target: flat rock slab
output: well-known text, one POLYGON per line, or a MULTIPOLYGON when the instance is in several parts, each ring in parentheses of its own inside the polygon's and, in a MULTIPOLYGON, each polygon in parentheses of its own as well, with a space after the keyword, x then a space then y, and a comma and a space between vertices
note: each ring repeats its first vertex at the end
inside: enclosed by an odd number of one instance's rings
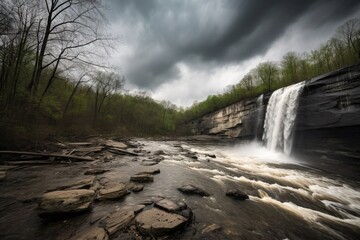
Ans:
POLYGON ((140 183, 147 182, 153 182, 154 180, 152 175, 148 174, 141 174, 137 175, 133 175, 130 179, 130 181, 137 182, 142 182, 140 183))
POLYGON ((211 195, 204 190, 198 187, 194 186, 190 184, 186 184, 188 185, 185 185, 179 188, 177 188, 178 190, 184 193, 189 194, 204 196, 209 196, 211 195))
POLYGON ((40 199, 38 207, 41 215, 52 214, 57 214, 79 212, 88 210, 93 202, 95 194, 93 190, 80 189, 78 190, 72 190, 56 191, 45 193, 40 199))
POLYGON ((127 189, 130 191, 135 192, 139 192, 143 190, 144 186, 145 185, 141 184, 130 182, 131 183, 127 184, 127 189))
POLYGON ((113 199, 120 198, 128 194, 128 192, 125 184, 121 183, 114 186, 101 189, 99 191, 99 199, 113 199))
POLYGON ((6 172, 4 171, 0 171, 0 181, 3 181, 6 177, 6 172))
POLYGON ((109 171, 110 170, 104 169, 90 169, 86 171, 85 171, 84 175, 97 175, 102 174, 109 171))
POLYGON ((135 219, 137 227, 140 232, 144 234, 153 235, 160 235, 170 233, 180 228, 186 224, 187 219, 180 215, 166 212, 159 209, 153 208, 143 212, 138 215, 135 219))
POLYGON ((123 149, 127 148, 127 145, 121 142, 111 140, 107 140, 109 141, 106 141, 105 146, 110 147, 120 148, 123 149))
POLYGON ((155 175, 160 173, 160 169, 153 169, 155 170, 143 171, 145 172, 140 172, 134 175, 141 175, 146 174, 151 175, 155 175))
POLYGON ((107 232, 102 228, 97 227, 93 227, 93 228, 86 229, 80 232, 73 237, 72 240, 109 240, 109 238, 107 232))
POLYGON ((110 215, 105 221, 105 227, 109 234, 112 235, 118 231, 119 231, 127 227, 131 221, 135 218, 135 214, 134 211, 128 210, 120 210, 110 215))
POLYGON ((228 196, 237 200, 244 200, 249 199, 249 196, 243 192, 237 189, 231 189, 226 192, 226 196, 228 196))
POLYGON ((145 207, 146 206, 141 204, 139 205, 127 205, 120 208, 119 211, 132 211, 136 214, 142 211, 145 207))
POLYGON ((182 206, 180 206, 172 201, 167 199, 163 199, 161 200, 156 202, 155 205, 157 207, 161 209, 165 210, 169 212, 175 212, 181 210, 182 206))
POLYGON ((58 187, 54 189, 48 190, 48 192, 54 191, 57 190, 64 190, 83 189, 87 189, 92 188, 96 181, 96 177, 94 176, 89 176, 77 181, 67 184, 63 186, 58 187))

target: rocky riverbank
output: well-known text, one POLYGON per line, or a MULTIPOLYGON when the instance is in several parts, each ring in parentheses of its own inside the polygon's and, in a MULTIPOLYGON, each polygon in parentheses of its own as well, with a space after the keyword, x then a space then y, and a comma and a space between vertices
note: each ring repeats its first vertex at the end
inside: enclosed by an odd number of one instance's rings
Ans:
MULTIPOLYGON (((199 154, 188 149, 184 149, 179 141, 164 146, 160 144, 145 145, 143 141, 120 141, 105 139, 95 138, 84 142, 57 143, 58 151, 50 153, 46 152, 36 152, 32 153, 24 152, 5 153, 1 155, 0 176, 2 181, 0 186, 1 224, 0 239, 159 239, 175 239, 202 238, 210 234, 215 239, 221 228, 218 224, 197 222, 192 210, 183 198, 176 198, 167 195, 166 191, 157 191, 158 194, 146 194, 152 191, 145 191, 155 182, 161 181, 158 176, 167 172, 156 167, 165 159, 172 158, 176 155, 192 161, 198 161, 199 154), (22 227, 20 232, 16 226, 22 227)), ((193 185, 187 184, 183 185, 179 182, 177 191, 186 195, 195 195, 199 198, 211 196, 207 192, 193 185)), ((217 156, 212 154, 204 157, 209 161, 217 156)), ((162 183, 166 188, 167 182, 162 183)))

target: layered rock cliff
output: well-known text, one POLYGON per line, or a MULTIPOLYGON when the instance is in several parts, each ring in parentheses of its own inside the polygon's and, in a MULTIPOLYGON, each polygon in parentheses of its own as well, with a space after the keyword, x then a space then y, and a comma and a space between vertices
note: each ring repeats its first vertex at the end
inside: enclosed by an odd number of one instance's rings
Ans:
MULTIPOLYGON (((246 100, 238 102, 229 106, 225 108, 206 115, 201 118, 196 120, 192 122, 192 126, 194 133, 198 134, 202 134, 217 135, 234 138, 245 138, 250 139, 254 138, 257 133, 257 129, 261 129, 264 117, 264 111, 260 112, 262 107, 259 104, 256 98, 254 99, 246 100)), ((260 131, 258 135, 261 135, 260 131)))
POLYGON ((338 158, 340 155, 342 159, 353 159, 360 158, 360 65, 356 65, 351 67, 341 69, 308 81, 307 81, 300 98, 297 114, 297 123, 295 129, 295 134, 294 153, 314 156, 338 158))

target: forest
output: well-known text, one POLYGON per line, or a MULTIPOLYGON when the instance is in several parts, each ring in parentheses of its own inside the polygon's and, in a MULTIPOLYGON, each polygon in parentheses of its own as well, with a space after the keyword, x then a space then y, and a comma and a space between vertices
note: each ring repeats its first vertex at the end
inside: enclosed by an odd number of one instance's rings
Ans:
POLYGON ((330 71, 359 62, 360 58, 360 18, 352 19, 340 26, 331 39, 316 49, 308 53, 289 52, 278 62, 263 62, 244 76, 237 84, 230 86, 221 94, 208 96, 206 100, 195 103, 187 109, 180 108, 167 101, 156 101, 145 92, 130 93, 123 87, 127 77, 121 73, 120 67, 111 66, 106 60, 114 42, 119 41, 119 37, 106 32, 106 19, 102 13, 104 8, 99 1, 85 1, 77 0, 59 1, 55 0, 47 1, 5 0, 0 3, 0 130, 0 146, 15 146, 27 142, 36 143, 45 139, 60 136, 85 136, 98 134, 128 136, 152 136, 189 134, 185 126, 191 120, 241 100, 260 95, 297 82, 309 79, 330 71))

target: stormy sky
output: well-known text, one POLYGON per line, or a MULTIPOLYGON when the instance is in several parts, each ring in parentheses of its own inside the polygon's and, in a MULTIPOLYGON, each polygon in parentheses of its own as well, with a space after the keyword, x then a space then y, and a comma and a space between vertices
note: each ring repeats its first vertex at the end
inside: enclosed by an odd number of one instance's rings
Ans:
POLYGON ((112 63, 121 69, 126 79, 126 88, 132 91, 138 90, 146 91, 154 98, 158 100, 168 100, 180 106, 189 106, 195 101, 201 101, 211 94, 221 93, 228 85, 237 83, 245 74, 260 62, 269 60, 278 62, 287 51, 294 51, 300 53, 314 49, 327 40, 335 33, 337 27, 347 20, 360 15, 360 1, 354 0, 248 0, 109 0, 109 19, 111 31, 119 36, 121 40, 114 50, 111 59, 112 63))

